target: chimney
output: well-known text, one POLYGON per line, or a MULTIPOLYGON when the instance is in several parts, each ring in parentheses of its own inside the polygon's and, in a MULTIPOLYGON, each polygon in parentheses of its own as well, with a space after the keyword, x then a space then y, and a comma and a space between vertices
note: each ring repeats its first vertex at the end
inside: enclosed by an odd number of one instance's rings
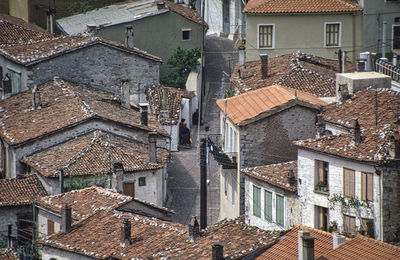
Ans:
POLYGON ((54 34, 55 20, 55 14, 56 10, 52 8, 48 8, 50 9, 46 12, 47 20, 47 30, 50 34, 54 34))
POLYGON ((67 204, 63 204, 62 208, 61 225, 61 231, 64 233, 68 233, 71 231, 72 219, 72 212, 71 207, 67 204))
POLYGON ((149 106, 141 104, 143 105, 140 105, 141 109, 141 125, 144 126, 148 126, 148 107, 149 106))
POLYGON ((348 86, 347 84, 337 84, 339 85, 337 89, 336 98, 336 99, 339 104, 343 104, 350 96, 348 86))
POLYGON ((60 169, 59 180, 60 189, 60 193, 64 193, 64 169, 60 169))
POLYGON ((200 236, 200 229, 198 221, 196 216, 192 216, 191 220, 189 224, 189 238, 190 242, 195 242, 200 236))
POLYGON ((149 143, 149 161, 152 162, 157 162, 157 152, 156 141, 157 133, 155 132, 150 132, 148 137, 149 143))
POLYGON ((267 78, 268 76, 268 54, 260 54, 261 64, 261 75, 263 79, 267 78))
POLYGON ((292 168, 290 168, 288 172, 288 181, 291 186, 294 186, 292 185, 296 184, 296 180, 294 172, 292 168))
POLYGON ((314 260, 314 242, 315 238, 308 235, 303 235, 302 239, 303 241, 303 260, 314 260))
POLYGON ((125 46, 128 48, 134 48, 134 39, 133 26, 131 25, 126 25, 125 28, 125 46))
POLYGON ((246 46, 242 45, 240 46, 239 47, 239 53, 238 62, 238 66, 239 74, 245 67, 245 47, 246 46))
POLYGON ((160 10, 165 9, 165 2, 164 1, 160 1, 158 2, 157 3, 157 10, 160 10))
POLYGON ((212 260, 224 260, 223 253, 223 247, 221 243, 220 242, 216 242, 212 244, 212 260))
POLYGON ((360 126, 357 119, 354 119, 350 121, 350 135, 351 140, 350 141, 350 145, 353 145, 360 144, 361 140, 361 131, 360 126))
POLYGON ((302 230, 298 232, 298 258, 299 260, 303 260, 303 236, 309 236, 310 234, 310 232, 308 231, 304 231, 302 230))
POLYGON ((32 90, 33 96, 33 101, 32 99, 33 104, 33 108, 34 110, 42 108, 41 107, 40 92, 38 87, 36 84, 32 90))
POLYGON ((316 118, 316 137, 318 138, 323 136, 325 131, 325 123, 323 117, 323 115, 322 114, 318 114, 316 118))
POLYGON ((129 220, 125 218, 121 224, 121 230, 120 245, 121 247, 125 247, 131 244, 131 224, 129 220))
POLYGON ((97 32, 97 26, 94 24, 87 24, 87 32, 91 34, 96 34, 97 32))
POLYGON ((128 79, 125 79, 121 80, 120 94, 120 98, 122 107, 129 109, 130 109, 130 90, 129 81, 128 79))
POLYGON ((344 236, 340 235, 334 235, 333 238, 333 249, 335 249, 341 245, 345 243, 346 243, 346 238, 344 236))
POLYGON ((113 176, 112 187, 113 191, 117 192, 118 193, 122 193, 123 191, 123 177, 124 179, 123 172, 124 174, 123 164, 117 161, 116 160, 113 164, 113 176))

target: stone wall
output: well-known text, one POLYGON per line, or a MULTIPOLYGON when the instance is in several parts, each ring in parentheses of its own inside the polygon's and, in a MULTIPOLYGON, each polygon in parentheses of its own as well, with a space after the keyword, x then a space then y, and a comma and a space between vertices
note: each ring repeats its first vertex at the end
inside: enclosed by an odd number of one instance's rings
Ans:
POLYGON ((8 230, 8 225, 11 224, 12 226, 12 237, 16 238, 17 236, 17 215, 21 214, 25 215, 26 214, 30 216, 32 216, 32 206, 16 206, 14 207, 0 207, 0 235, 0 239, 4 237, 2 236, 7 236, 8 230))
MULTIPOLYGON (((391 241, 400 235, 400 199, 400 182, 399 169, 393 168, 386 168, 386 171, 383 172, 383 179, 382 186, 383 190, 382 199, 383 203, 382 207, 383 227, 383 241, 391 241)), ((382 167, 383 171, 386 167, 382 167)))

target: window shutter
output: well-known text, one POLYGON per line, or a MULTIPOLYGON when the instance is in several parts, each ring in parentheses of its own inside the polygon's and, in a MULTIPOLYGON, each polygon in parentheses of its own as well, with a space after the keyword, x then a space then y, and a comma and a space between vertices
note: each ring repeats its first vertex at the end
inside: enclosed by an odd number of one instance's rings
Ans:
POLYGON ((264 201, 265 201, 264 205, 265 207, 264 209, 265 219, 269 221, 272 221, 272 193, 268 191, 265 191, 265 196, 264 201))
POLYGON ((276 195, 276 223, 280 225, 284 225, 284 197, 279 195, 276 195))
POLYGON ((351 170, 349 170, 349 174, 350 178, 349 184, 350 188, 349 186, 350 195, 351 197, 355 197, 355 171, 351 170))
POLYGON ((349 197, 354 197, 355 193, 355 172, 354 170, 346 169, 344 167, 344 196, 349 197))
POLYGON ((349 182, 347 169, 344 169, 343 178, 343 182, 344 196, 348 197, 349 195, 348 196, 349 192, 349 182))
POLYGON ((373 199, 373 175, 372 173, 368 173, 366 177, 367 177, 367 199, 368 201, 372 201, 373 199))
POLYGON ((260 188, 253 186, 253 215, 259 217, 261 216, 261 203, 260 199, 261 195, 260 192, 261 194, 260 188))
POLYGON ((52 220, 48 219, 47 222, 47 235, 50 235, 54 233, 54 222, 52 220))
POLYGON ((367 199, 367 174, 362 172, 361 175, 361 200, 363 201, 367 199))

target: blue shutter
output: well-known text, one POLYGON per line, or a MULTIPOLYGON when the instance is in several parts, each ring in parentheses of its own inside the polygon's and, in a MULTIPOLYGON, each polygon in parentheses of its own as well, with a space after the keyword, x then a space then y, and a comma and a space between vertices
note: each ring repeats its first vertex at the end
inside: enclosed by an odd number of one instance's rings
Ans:
POLYGON ((261 217, 261 189, 255 186, 253 186, 253 214, 254 216, 261 217))
POLYGON ((279 195, 276 195, 276 223, 283 226, 284 224, 284 197, 279 195))
POLYGON ((268 191, 265 191, 264 205, 264 209, 265 219, 269 221, 272 221, 272 193, 268 191))

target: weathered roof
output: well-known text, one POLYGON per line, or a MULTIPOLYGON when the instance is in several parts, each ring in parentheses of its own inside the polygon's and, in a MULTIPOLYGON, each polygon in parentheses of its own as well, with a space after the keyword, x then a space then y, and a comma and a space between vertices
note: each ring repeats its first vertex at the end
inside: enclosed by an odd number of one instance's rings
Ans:
POLYGON ((44 188, 42 184, 39 180, 36 175, 29 175, 31 176, 20 178, 10 179, 6 179, 0 180, 0 207, 9 206, 14 206, 29 205, 34 203, 38 199, 42 196, 48 195, 44 188))
POLYGON ((0 46, 0 55, 16 63, 27 66, 35 64, 49 59, 94 45, 98 44, 105 45, 112 48, 115 48, 122 51, 140 56, 157 62, 161 62, 161 58, 136 48, 126 48, 123 44, 105 39, 91 34, 84 33, 73 36, 61 36, 56 38, 46 39, 30 43, 7 46, 0 46))
POLYGON ((269 116, 289 107, 296 105, 301 105, 310 107, 314 109, 318 109, 326 104, 325 102, 312 95, 305 92, 295 90, 277 85, 262 88, 225 99, 220 99, 216 101, 220 109, 227 114, 228 118, 234 123, 244 125, 250 122, 269 116))
POLYGON ((68 233, 57 233, 37 242, 40 244, 100 259, 105 259, 111 257, 116 257, 124 259, 138 258, 145 259, 149 258, 156 259, 211 259, 211 243, 220 241, 224 247, 224 255, 226 259, 239 259, 258 250, 268 247, 277 242, 282 232, 277 231, 266 231, 246 225, 240 220, 224 221, 208 228, 201 235, 199 239, 194 242, 188 242, 188 227, 181 224, 163 221, 153 218, 152 219, 134 214, 115 211, 106 211, 102 210, 72 226, 72 231, 68 233), (131 223, 131 243, 125 247, 120 247, 120 232, 123 219, 128 219, 131 223))
POLYGON ((95 25, 101 28, 129 22, 165 13, 171 11, 180 15, 189 20, 199 24, 202 23, 201 15, 195 10, 169 1, 164 1, 165 5, 165 8, 159 10, 156 3, 162 1, 146 0, 129 0, 122 3, 111 5, 81 14, 63 18, 57 20, 58 27, 67 34, 72 34, 81 33, 87 30, 87 24, 95 25))
POLYGON ((161 148, 157 148, 157 162, 150 162, 149 157, 148 145, 129 139, 97 130, 87 134, 83 135, 64 143, 52 147, 24 158, 20 161, 25 163, 33 168, 45 177, 58 177, 60 169, 64 169, 64 176, 74 176, 108 174, 112 173, 112 163, 116 160, 122 163, 125 172, 131 172, 160 169, 164 167, 169 156, 168 150, 161 148))
POLYGON ((354 260, 377 259, 387 260, 392 259, 400 259, 400 247, 374 239, 364 236, 360 235, 335 249, 328 251, 320 258, 325 260, 332 259, 354 260))
POLYGON ((281 163, 262 166, 259 166, 241 169, 241 172, 247 175, 280 188, 293 192, 297 192, 297 161, 292 161, 286 162, 281 163), (296 181, 294 184, 290 184, 288 176, 290 169, 293 170, 294 177, 296 181))
POLYGON ((17 94, 7 99, 0 100, 0 134, 4 141, 11 145, 19 144, 62 129, 67 128, 92 119, 109 120, 147 132, 155 131, 160 134, 165 136, 169 136, 163 127, 153 116, 149 115, 149 120, 148 127, 141 125, 140 117, 140 113, 132 109, 127 109, 122 107, 112 94, 84 86, 71 83, 58 78, 53 78, 55 79, 39 86, 42 108, 34 110, 32 107, 32 92, 28 90, 17 94))
POLYGON ((327 122, 350 128, 350 120, 357 119, 360 125, 361 133, 361 140, 359 144, 351 144, 351 139, 350 134, 329 135, 314 139, 296 141, 295 144, 301 148, 330 154, 359 161, 374 162, 381 162, 393 159, 390 151, 394 149, 394 138, 397 134, 399 129, 398 125, 400 104, 400 93, 385 89, 369 89, 358 92, 344 103, 340 105, 332 104, 325 108, 322 116, 327 122))
MULTIPOLYGON (((318 97, 334 97, 336 86, 336 75, 339 71, 339 65, 338 61, 324 58, 302 53, 297 53, 293 54, 288 54, 270 58, 268 60, 268 77, 263 78, 261 72, 261 60, 246 62, 243 70, 239 73, 237 63, 230 79, 230 80, 241 92, 245 92, 256 89, 276 84, 310 93, 318 97)), ((351 72, 355 70, 355 66, 349 62, 347 64, 347 71, 351 72)))
POLYGON ((358 12, 363 10, 362 8, 352 1, 348 0, 250 0, 247 4, 244 10, 245 13, 268 14, 300 13, 341 13, 358 12))
MULTIPOLYGON (((292 260, 298 259, 298 232, 302 230, 309 231, 311 236, 315 238, 314 243, 314 253, 315 259, 317 259, 328 252, 333 249, 333 238, 334 234, 330 233, 317 229, 301 225, 295 225, 281 240, 266 251, 257 258, 257 260, 261 260, 265 259, 272 260, 278 259, 277 260, 285 259, 292 260)), ((351 239, 346 238, 347 242, 351 239)))
POLYGON ((53 212, 61 214, 61 209, 64 203, 66 203, 72 208, 72 218, 75 220, 80 220, 91 215, 99 210, 114 209, 132 200, 132 197, 121 194, 100 187, 92 186, 83 189, 75 190, 68 192, 55 195, 46 196, 39 199, 36 204, 53 212))
POLYGON ((175 124, 179 123, 180 112, 181 106, 181 98, 191 98, 195 95, 193 93, 180 89, 172 87, 160 86, 155 86, 153 87, 148 87, 146 90, 146 96, 150 106, 152 112, 158 119, 163 125, 175 124), (168 113, 165 118, 160 111, 164 111, 168 113), (163 103, 165 100, 165 107, 163 110, 163 103), (166 95, 166 97, 163 96, 166 95))
POLYGON ((4 14, 0 14, 0 45, 5 45, 20 44, 38 41, 45 40, 53 38, 53 36, 49 33, 40 27, 36 25, 28 23, 23 20, 22 19, 4 14))
POLYGON ((0 259, 5 260, 15 260, 19 259, 17 252, 12 248, 4 248, 0 249, 0 259))

